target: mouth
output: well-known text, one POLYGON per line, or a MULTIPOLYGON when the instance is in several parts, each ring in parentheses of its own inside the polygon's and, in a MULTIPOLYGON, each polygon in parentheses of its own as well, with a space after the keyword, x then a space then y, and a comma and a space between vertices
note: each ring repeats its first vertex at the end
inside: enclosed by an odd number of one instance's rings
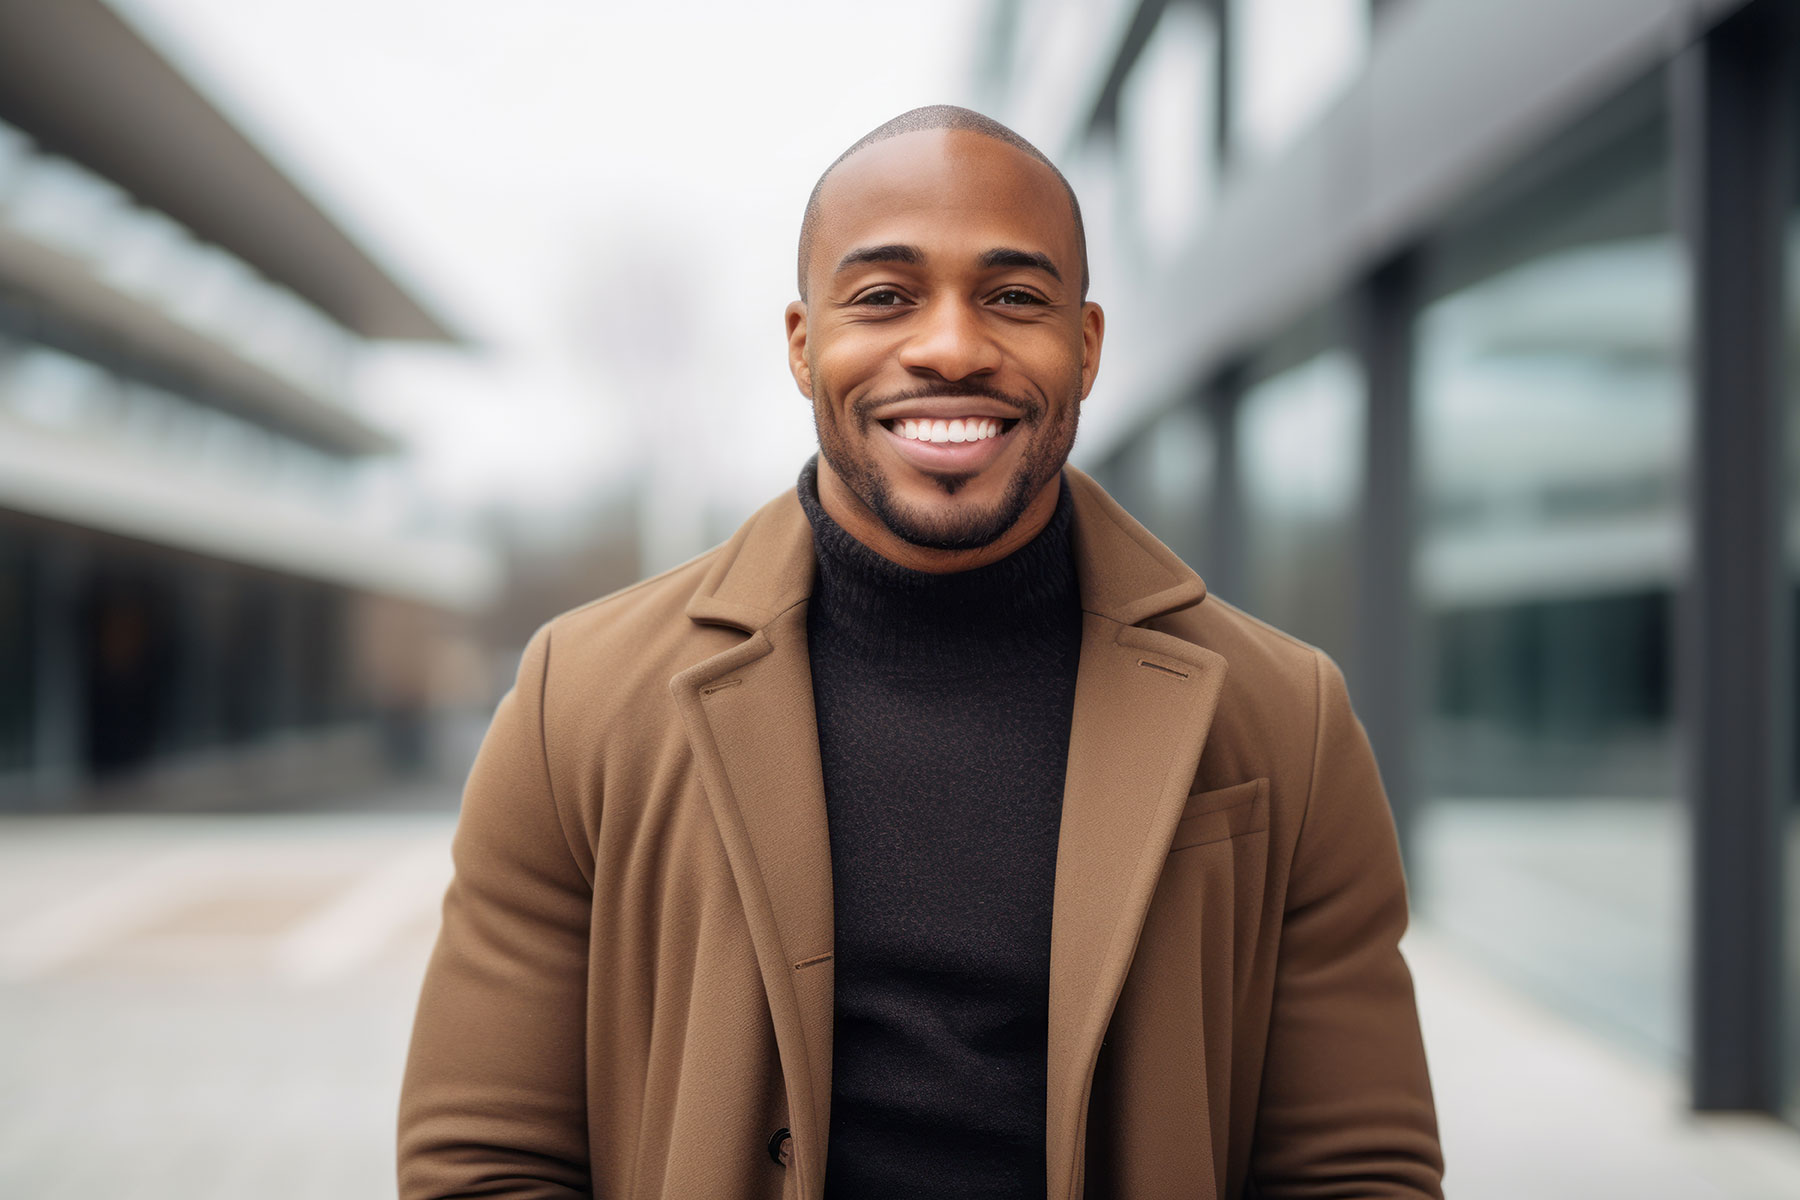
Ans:
POLYGON ((972 414, 955 417, 940 417, 925 415, 892 417, 878 422, 886 435, 885 440, 901 460, 926 476, 937 477, 952 476, 969 477, 994 465, 1013 443, 1012 433, 1020 423, 1020 419, 972 414))
POLYGON ((968 416, 948 419, 918 418, 905 417, 886 420, 880 422, 888 431, 903 440, 939 444, 956 444, 980 442, 1001 438, 1017 424, 1017 419, 1006 419, 982 416, 968 416))

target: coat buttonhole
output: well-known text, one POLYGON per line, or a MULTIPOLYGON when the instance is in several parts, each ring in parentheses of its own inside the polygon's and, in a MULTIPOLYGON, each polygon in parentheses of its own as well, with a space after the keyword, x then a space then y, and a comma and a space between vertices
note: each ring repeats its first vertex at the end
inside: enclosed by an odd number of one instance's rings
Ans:
POLYGON ((700 688, 701 697, 707 697, 721 691, 737 685, 742 682, 741 677, 735 677, 700 688))
POLYGON ((1138 665, 1185 680, 1189 677, 1187 673, 1146 659, 1139 659, 1138 665))

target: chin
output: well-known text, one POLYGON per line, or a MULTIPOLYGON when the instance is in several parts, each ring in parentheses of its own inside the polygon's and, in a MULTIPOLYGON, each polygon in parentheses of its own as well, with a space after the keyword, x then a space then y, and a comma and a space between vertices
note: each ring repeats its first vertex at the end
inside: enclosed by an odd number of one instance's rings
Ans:
POLYGON ((915 501, 896 496, 884 479, 862 499, 891 533, 912 545, 939 550, 980 550, 999 540, 1018 523, 1040 489, 1033 488, 1031 479, 1022 474, 1013 476, 999 497, 979 499, 967 494, 970 477, 934 479, 939 491, 915 501))
POLYGON ((1072 404, 1062 422, 1050 431, 1033 430, 1018 449, 972 474, 930 474, 902 461, 884 461, 880 448, 848 438, 836 423, 815 416, 821 457, 841 482, 888 531, 902 541, 919 548, 948 551, 976 551, 993 545, 1014 529, 1047 487, 1055 487, 1074 440, 1077 409, 1072 404))

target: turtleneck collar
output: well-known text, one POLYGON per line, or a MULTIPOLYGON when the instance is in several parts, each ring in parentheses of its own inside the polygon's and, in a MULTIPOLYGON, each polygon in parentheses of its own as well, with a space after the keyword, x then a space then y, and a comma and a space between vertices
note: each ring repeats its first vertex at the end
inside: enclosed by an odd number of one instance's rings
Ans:
POLYGON ((982 657, 996 649, 1036 644, 1079 627, 1079 596, 1070 536, 1073 504, 1067 481, 1060 481, 1058 504, 1048 524, 1032 541, 1004 559, 968 571, 938 574, 917 571, 890 561, 856 539, 826 514, 817 491, 817 459, 804 467, 797 485, 799 500, 813 528, 818 571, 808 619, 815 629, 851 641, 868 653, 883 656, 909 647, 916 651, 923 636, 934 649, 979 648, 982 657))

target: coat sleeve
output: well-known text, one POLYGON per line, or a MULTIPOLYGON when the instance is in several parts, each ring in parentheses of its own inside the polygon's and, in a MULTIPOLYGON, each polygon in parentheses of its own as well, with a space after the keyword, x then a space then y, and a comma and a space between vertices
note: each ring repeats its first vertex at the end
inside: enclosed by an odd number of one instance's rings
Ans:
POLYGON ((453 850, 455 873, 445 898, 441 931, 422 988, 400 1102, 398 1153, 399 1194, 404 1200, 473 1195, 538 1200, 590 1194, 585 1092, 584 1020, 592 887, 571 849, 551 791, 541 712, 551 641, 547 626, 528 646, 514 687, 502 701, 479 751, 466 788, 453 850))
POLYGON ((1392 817, 1366 735, 1352 712, 1341 674, 1328 657, 1316 656, 1318 711, 1310 788, 1293 858, 1279 947, 1265 1070, 1251 1157, 1252 1196, 1292 1198, 1440 1198, 1442 1160, 1411 978, 1397 946, 1407 922, 1407 899, 1392 817))

